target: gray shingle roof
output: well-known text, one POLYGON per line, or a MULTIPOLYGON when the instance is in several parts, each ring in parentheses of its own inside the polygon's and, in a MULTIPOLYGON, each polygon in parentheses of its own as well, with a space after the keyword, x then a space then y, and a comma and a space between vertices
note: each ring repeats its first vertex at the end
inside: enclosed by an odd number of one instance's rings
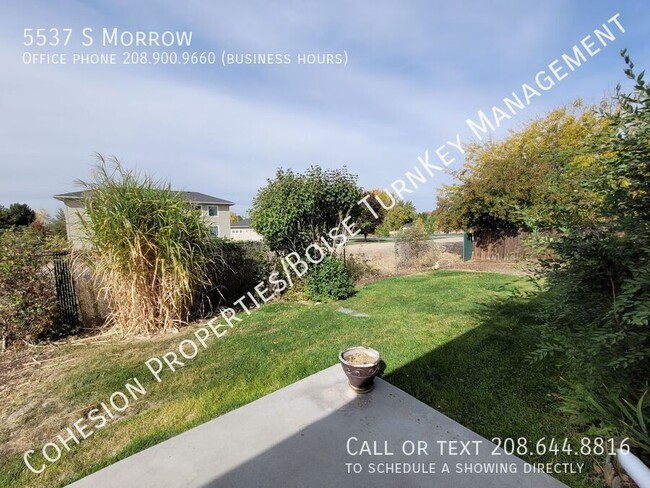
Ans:
POLYGON ((251 227, 251 223, 250 219, 245 219, 231 224, 231 228, 249 228, 251 227))
MULTIPOLYGON (((201 193, 197 192, 183 191, 178 191, 182 196, 183 200, 194 203, 207 204, 235 205, 233 202, 201 193)), ((79 199, 83 198, 87 191, 78 191, 76 192, 72 192, 55 195, 54 198, 63 201, 67 199, 79 199)))

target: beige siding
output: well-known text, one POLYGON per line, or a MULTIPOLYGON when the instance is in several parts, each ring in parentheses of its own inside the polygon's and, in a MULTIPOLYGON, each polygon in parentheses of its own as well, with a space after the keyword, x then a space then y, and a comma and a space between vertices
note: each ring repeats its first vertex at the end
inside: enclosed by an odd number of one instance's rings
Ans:
POLYGON ((82 200, 66 200, 64 203, 64 212, 66 219, 66 229, 69 242, 74 249, 80 249, 84 246, 86 235, 82 225, 81 218, 86 216, 85 206, 82 200))
POLYGON ((259 241, 263 240, 263 237, 248 226, 247 228, 231 228, 231 239, 238 241, 259 241))
MULTIPOLYGON (((86 236, 80 219, 86 215, 86 214, 83 200, 69 199, 64 200, 64 211, 66 219, 66 228, 69 242, 74 249, 80 249, 84 246, 86 236)), ((219 236, 222 237, 231 237, 230 220, 230 213, 228 205, 215 205, 218 209, 217 215, 213 216, 209 215, 209 205, 201 204, 201 212, 207 224, 211 227, 217 227, 219 236)))
POLYGON ((228 205, 211 205, 201 204, 201 210, 202 214, 207 224, 211 227, 218 227, 219 231, 219 237, 229 237, 231 232, 230 229, 230 214, 228 205), (214 216, 209 215, 209 207, 217 207, 218 211, 218 215, 214 216))

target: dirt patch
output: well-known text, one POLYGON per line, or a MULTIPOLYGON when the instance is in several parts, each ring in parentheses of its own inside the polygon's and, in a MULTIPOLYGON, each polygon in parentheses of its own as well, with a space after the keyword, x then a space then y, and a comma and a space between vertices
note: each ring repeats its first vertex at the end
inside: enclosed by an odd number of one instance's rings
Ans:
POLYGON ((346 257, 354 257, 360 259, 373 269, 377 271, 377 277, 388 276, 394 274, 396 269, 395 264, 395 244, 392 242, 370 242, 366 243, 362 243, 346 246, 345 251, 346 257))
MULTIPOLYGON (((360 280, 360 283, 371 281, 384 277, 413 273, 407 269, 400 268, 396 262, 395 242, 369 242, 350 245, 345 248, 346 257, 353 257, 362 261, 375 270, 375 274, 366 279, 360 280)), ((442 253, 438 263, 437 269, 442 269, 483 272, 491 272, 522 276, 531 274, 526 268, 525 263, 517 263, 494 261, 479 261, 471 260, 463 263, 462 256, 462 241, 448 239, 437 243, 442 249, 442 253)))
POLYGON ((444 269, 464 271, 485 272, 499 273, 520 276, 526 276, 531 274, 524 263, 492 261, 481 261, 471 260, 464 263, 461 258, 456 255, 448 253, 444 253, 440 263, 440 269, 444 269))

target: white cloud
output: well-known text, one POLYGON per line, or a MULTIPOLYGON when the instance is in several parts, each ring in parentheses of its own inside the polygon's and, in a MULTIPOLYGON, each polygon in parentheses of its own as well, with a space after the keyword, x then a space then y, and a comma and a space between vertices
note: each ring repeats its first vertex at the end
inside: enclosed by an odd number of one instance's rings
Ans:
MULTIPOLYGON (((515 2, 503 2, 486 11, 474 2, 448 2, 433 6, 428 2, 397 3, 388 1, 323 3, 218 2, 169 0, 155 3, 141 2, 98 3, 70 2, 56 10, 50 2, 7 3, 0 21, 0 55, 6 75, 0 78, 0 142, 3 158, 11 168, 0 183, 0 202, 25 201, 36 207, 56 207, 50 195, 71 189, 73 179, 88 176, 93 151, 117 155, 126 163, 171 179, 173 186, 216 194, 247 206, 259 186, 281 165, 301 169, 313 163, 329 166, 347 165, 369 187, 387 186, 404 172, 426 148, 433 149, 464 129, 464 120, 481 108, 487 110, 586 33, 606 18, 572 20, 569 3, 548 2, 532 7, 515 2), (346 48, 351 57, 347 68, 298 66, 170 68, 112 66, 99 68, 78 67, 25 66, 20 63, 22 27, 36 25, 117 26, 145 29, 193 30, 197 47, 260 52, 324 52, 346 48)), ((599 57, 521 115, 525 118, 577 95, 599 98, 606 86, 615 84, 620 66, 612 63, 613 52, 599 57)), ((420 208, 432 208, 435 182, 412 195, 420 208)))

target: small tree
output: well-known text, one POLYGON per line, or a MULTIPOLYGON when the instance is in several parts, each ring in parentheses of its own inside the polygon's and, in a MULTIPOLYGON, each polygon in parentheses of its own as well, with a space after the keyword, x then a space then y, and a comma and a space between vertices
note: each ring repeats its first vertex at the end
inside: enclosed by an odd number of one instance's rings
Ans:
POLYGON ((386 214, 386 209, 381 205, 380 200, 387 203, 391 201, 391 197, 387 195, 386 191, 376 189, 374 190, 366 191, 364 195, 365 200, 372 209, 372 211, 364 204, 360 204, 361 210, 356 223, 366 241, 369 234, 374 234, 378 226, 382 224, 386 214))
POLYGON ((428 235, 424 221, 420 217, 408 228, 403 230, 395 244, 398 261, 398 267, 419 270, 435 268, 440 258, 441 253, 438 247, 432 242, 428 242, 428 235))
POLYGON ((437 220, 435 216, 435 212, 431 211, 429 212, 425 212, 427 211, 418 213, 416 220, 421 219, 423 222, 426 234, 429 236, 435 233, 436 229, 437 220))
POLYGON ((377 230, 378 234, 386 236, 389 235, 390 231, 401 231, 405 225, 414 221, 417 216, 417 212, 413 203, 409 201, 397 201, 393 207, 386 211, 383 221, 377 230))
POLYGON ((284 254, 294 251, 301 253, 310 244, 319 240, 322 236, 326 236, 331 229, 340 225, 347 216, 356 217, 360 209, 357 203, 362 195, 362 190, 357 184, 357 177, 348 173, 346 169, 324 170, 317 166, 312 166, 306 172, 301 174, 288 170, 278 169, 275 178, 270 180, 265 188, 260 189, 253 203, 251 214, 253 228, 264 237, 271 250, 284 254))

